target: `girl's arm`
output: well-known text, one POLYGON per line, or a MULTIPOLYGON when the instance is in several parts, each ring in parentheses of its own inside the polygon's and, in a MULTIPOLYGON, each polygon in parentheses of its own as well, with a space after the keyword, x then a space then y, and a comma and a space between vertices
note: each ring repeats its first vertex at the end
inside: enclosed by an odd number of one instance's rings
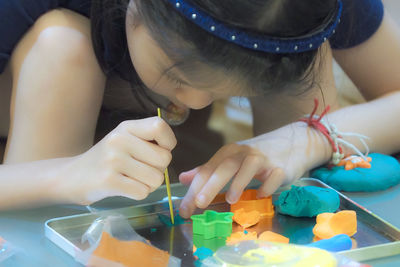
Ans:
MULTIPOLYGON (((209 162, 180 176, 181 181, 191 185, 180 207, 182 217, 188 217, 196 207, 203 208, 207 207, 219 191, 233 178, 233 181, 226 196, 228 202, 233 203, 237 201, 241 193, 253 177, 260 180, 263 184, 259 189, 259 196, 271 195, 280 185, 301 177, 305 171, 318 166, 328 161, 332 155, 332 150, 328 142, 322 134, 300 122, 295 122, 243 142, 239 145, 228 145, 219 150, 209 162)), ((372 140, 368 143, 371 150, 389 154, 400 150, 400 41, 399 30, 386 13, 382 24, 378 30, 369 40, 354 48, 334 52, 335 57, 362 92, 369 102, 340 109, 329 114, 327 119, 331 123, 335 124, 341 132, 356 132, 367 136, 372 140)), ((302 99, 310 109, 297 117, 310 112, 312 105, 312 93, 302 99)), ((362 150, 363 146, 355 140, 347 139, 362 150)), ((286 109, 294 108, 287 105, 282 107, 282 115, 286 109)), ((328 104, 336 102, 328 96, 328 104)), ((268 121, 260 119, 259 123, 268 121)))
MULTIPOLYGON (((227 192, 226 199, 229 203, 236 203, 244 189, 253 178, 260 180, 262 184, 259 189, 259 196, 267 196, 273 193, 283 184, 289 183, 299 178, 307 171, 329 161, 333 152, 331 147, 326 138, 319 132, 309 127, 304 122, 295 122, 240 143, 227 145, 222 148, 205 164, 180 175, 181 182, 185 184, 191 184, 188 192, 181 204, 180 210, 182 217, 188 217, 193 213, 196 207, 206 208, 227 183, 233 178, 232 184, 227 192)), ((336 125, 341 132, 355 132, 368 136, 371 140, 368 144, 372 151, 389 154, 400 150, 400 122, 399 118, 400 110, 400 92, 396 92, 370 102, 344 108, 331 113, 325 119, 336 125)), ((363 152, 363 146, 358 140, 345 138, 356 146, 363 152)))
POLYGON ((358 88, 366 99, 370 100, 400 89, 400 31, 399 27, 393 20, 386 11, 381 25, 375 34, 365 42, 355 47, 342 50, 333 50, 334 57, 358 88))
POLYGON ((82 204, 86 205, 110 196, 123 196, 138 200, 143 199, 162 184, 164 179, 163 172, 172 159, 171 150, 176 146, 176 140, 171 128, 161 119, 157 117, 147 118, 147 119, 127 121, 122 123, 98 143, 90 149, 84 153, 73 157, 29 162, 24 163, 0 165, 0 210, 23 206, 27 207, 42 204, 67 203, 82 204))
MULTIPOLYGON (((379 152, 390 154, 400 151, 400 122, 399 118, 400 112, 400 28, 386 11, 381 25, 375 34, 365 42, 353 48, 341 50, 333 50, 334 57, 357 87, 368 102, 364 104, 345 108, 331 114, 330 118, 338 127, 342 131, 351 131, 363 134, 368 136, 372 139, 369 144, 371 151, 379 152)), ((356 145, 361 148, 360 144, 356 145)))
POLYGON ((171 151, 176 144, 176 139, 170 127, 164 121, 157 117, 140 120, 125 121, 94 146, 92 146, 98 112, 101 106, 105 77, 99 67, 91 46, 88 20, 67 10, 53 10, 40 18, 14 49, 10 64, 13 80, 13 90, 11 108, 11 124, 4 165, 0 165, 0 209, 41 204, 65 203, 88 204, 109 196, 124 196, 141 200, 163 183, 163 172, 172 158, 171 151))
MULTIPOLYGON (((60 177, 60 170, 64 168, 71 160, 71 158, 63 158, 61 159, 46 160, 26 163, 6 165, 0 165, 0 210, 18 207, 30 207, 44 204, 55 203, 72 203, 66 199, 67 192, 60 192, 56 189, 63 179, 68 179, 68 177, 60 177)), ((70 191, 71 195, 74 193, 70 191)))

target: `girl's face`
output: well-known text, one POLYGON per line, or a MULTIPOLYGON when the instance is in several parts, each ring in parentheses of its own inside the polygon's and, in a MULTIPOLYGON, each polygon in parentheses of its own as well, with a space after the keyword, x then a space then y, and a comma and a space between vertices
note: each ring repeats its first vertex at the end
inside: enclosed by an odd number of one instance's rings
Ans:
MULTIPOLYGON (((232 87, 228 81, 220 74, 218 80, 224 80, 224 82, 215 83, 216 85, 206 87, 198 86, 186 77, 176 68, 168 69, 175 64, 166 55, 149 34, 145 26, 141 25, 133 26, 132 19, 128 11, 126 27, 128 45, 130 56, 136 71, 143 82, 148 88, 157 93, 166 97, 175 104, 183 108, 201 109, 211 104, 214 100, 231 96, 232 94, 232 87)), ((206 71, 211 74, 215 79, 218 74, 211 70, 206 71)))

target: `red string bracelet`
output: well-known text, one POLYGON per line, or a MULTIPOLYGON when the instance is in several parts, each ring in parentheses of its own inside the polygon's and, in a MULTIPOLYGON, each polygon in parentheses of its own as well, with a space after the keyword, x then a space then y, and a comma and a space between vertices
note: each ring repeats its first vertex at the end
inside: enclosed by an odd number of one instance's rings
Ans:
MULTIPOLYGON (((315 97, 314 102, 314 108, 312 112, 309 116, 302 118, 298 121, 302 121, 306 123, 307 123, 307 125, 315 129, 320 132, 326 137, 332 148, 333 152, 333 156, 332 158, 334 162, 334 164, 337 164, 340 159, 344 157, 342 147, 334 141, 334 139, 331 135, 330 131, 327 128, 321 121, 323 117, 327 114, 330 109, 330 106, 328 105, 319 116, 315 114, 317 110, 319 105, 319 101, 315 97)), ((340 138, 342 137, 340 136, 336 136, 340 138)))

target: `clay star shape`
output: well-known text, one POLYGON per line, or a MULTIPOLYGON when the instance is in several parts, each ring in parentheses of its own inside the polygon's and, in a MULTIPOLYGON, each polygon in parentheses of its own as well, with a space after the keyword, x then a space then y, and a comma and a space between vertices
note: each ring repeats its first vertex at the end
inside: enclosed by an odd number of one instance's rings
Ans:
POLYGON ((351 170, 355 168, 371 168, 371 164, 370 163, 372 159, 369 157, 367 157, 367 161, 366 161, 361 157, 353 155, 343 159, 339 162, 338 166, 345 166, 345 170, 351 170))
POLYGON ((207 210, 202 214, 196 215, 192 215, 191 218, 193 222, 193 234, 203 235, 204 239, 208 239, 216 237, 227 237, 231 235, 232 231, 232 222, 233 212, 218 212, 211 210, 207 210))

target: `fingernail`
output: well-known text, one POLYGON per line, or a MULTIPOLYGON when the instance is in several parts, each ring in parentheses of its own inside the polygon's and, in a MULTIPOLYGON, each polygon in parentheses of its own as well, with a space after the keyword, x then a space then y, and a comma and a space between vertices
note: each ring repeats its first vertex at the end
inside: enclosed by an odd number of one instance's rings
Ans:
POLYGON ((226 196, 226 200, 229 204, 233 204, 237 202, 237 196, 234 194, 230 194, 226 196))
POLYGON ((204 195, 200 195, 198 196, 197 196, 196 200, 196 204, 200 207, 204 206, 206 203, 206 197, 204 195))
POLYGON ((266 197, 264 192, 257 192, 256 198, 258 199, 265 198, 266 197))

